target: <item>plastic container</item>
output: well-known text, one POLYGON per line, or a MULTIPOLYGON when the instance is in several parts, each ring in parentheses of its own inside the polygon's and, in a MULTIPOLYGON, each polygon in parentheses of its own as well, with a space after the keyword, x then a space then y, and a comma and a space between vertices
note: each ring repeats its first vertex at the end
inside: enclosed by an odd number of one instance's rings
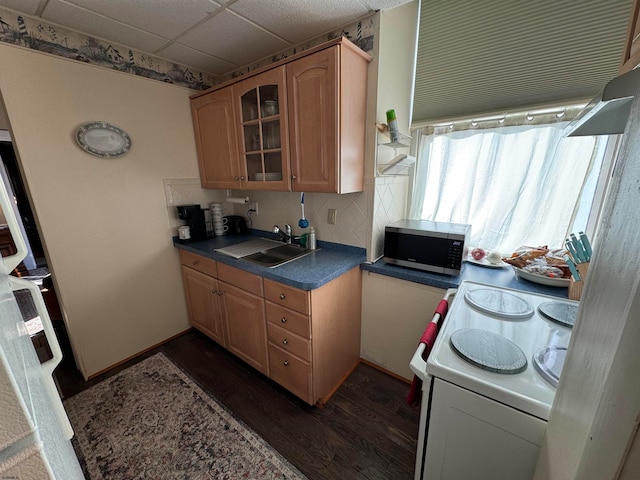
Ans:
POLYGON ((317 248, 316 241, 316 236, 314 227, 310 227, 307 238, 307 249, 310 250, 314 250, 317 248))

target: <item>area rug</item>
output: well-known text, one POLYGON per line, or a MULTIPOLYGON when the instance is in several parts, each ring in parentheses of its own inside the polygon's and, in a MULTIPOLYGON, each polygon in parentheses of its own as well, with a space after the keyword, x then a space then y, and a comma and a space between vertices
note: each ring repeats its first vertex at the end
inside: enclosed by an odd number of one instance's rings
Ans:
POLYGON ((64 403, 76 436, 76 444, 80 450, 79 456, 86 465, 85 472, 91 480, 166 479, 286 479, 305 480, 304 476, 259 436, 230 414, 228 410, 200 388, 161 352, 68 399, 64 403))

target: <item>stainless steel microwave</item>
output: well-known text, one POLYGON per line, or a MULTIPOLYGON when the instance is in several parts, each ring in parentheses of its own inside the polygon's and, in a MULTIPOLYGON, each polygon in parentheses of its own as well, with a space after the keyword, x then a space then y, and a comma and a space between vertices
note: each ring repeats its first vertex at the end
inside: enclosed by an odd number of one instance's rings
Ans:
POLYGON ((388 263, 413 268, 430 272, 452 275, 459 275, 465 258, 467 254, 467 242, 470 235, 471 225, 423 220, 413 220, 403 219, 385 227, 384 250, 383 260, 388 263))

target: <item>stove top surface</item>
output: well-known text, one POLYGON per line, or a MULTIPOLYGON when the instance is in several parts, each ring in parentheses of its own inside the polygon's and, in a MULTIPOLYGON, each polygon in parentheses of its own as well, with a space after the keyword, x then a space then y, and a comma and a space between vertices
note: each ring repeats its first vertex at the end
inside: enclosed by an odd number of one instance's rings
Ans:
MULTIPOLYGON (((456 294, 426 364, 427 373, 507 405, 543 419, 547 420, 556 389, 534 366, 534 356, 544 348, 552 347, 567 348, 570 339, 571 327, 554 321, 540 312, 539 306, 553 302, 555 310, 573 312, 577 310, 578 302, 467 281, 463 281, 456 294), (509 374, 498 373, 490 367, 485 369, 469 358, 464 359, 455 345, 459 330, 476 330, 476 334, 467 334, 472 338, 486 336, 485 340, 501 337, 518 348, 526 360, 524 367, 508 366, 509 374)), ((512 355, 517 350, 502 342, 497 348, 489 341, 478 340, 481 350, 480 357, 491 358, 510 350, 512 355)), ((554 370, 557 375, 562 366, 555 365, 554 370)))

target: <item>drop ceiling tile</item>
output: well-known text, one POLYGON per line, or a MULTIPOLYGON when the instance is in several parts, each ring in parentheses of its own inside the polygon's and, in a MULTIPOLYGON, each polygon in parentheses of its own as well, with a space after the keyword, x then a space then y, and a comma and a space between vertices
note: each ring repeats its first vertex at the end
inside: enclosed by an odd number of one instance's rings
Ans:
POLYGON ((35 15, 39 6, 40 0, 0 0, 0 6, 8 8, 27 14, 31 15, 35 15))
POLYGON ((62 0, 67 3, 79 6, 121 22, 165 38, 174 38, 192 26, 220 8, 220 4, 209 0, 112 0, 105 1, 87 0, 62 0))
POLYGON ((230 62, 245 65, 288 47, 289 44, 268 33, 229 11, 225 11, 195 28, 178 39, 180 43, 230 62))
POLYGON ((240 0, 230 6, 229 9, 258 24, 270 31, 293 43, 298 43, 346 24, 365 15, 368 11, 359 1, 327 0, 320 2, 316 0, 283 0, 268 2, 261 0, 240 0))
POLYGON ((115 43, 146 52, 152 52, 166 43, 167 39, 159 37, 105 18, 69 4, 56 0, 48 3, 43 13, 42 18, 59 24, 71 29, 115 43))
POLYGON ((167 47, 159 50, 154 53, 163 58, 192 67, 196 69, 216 75, 223 75, 239 67, 239 65, 233 64, 182 45, 175 43, 167 47))

